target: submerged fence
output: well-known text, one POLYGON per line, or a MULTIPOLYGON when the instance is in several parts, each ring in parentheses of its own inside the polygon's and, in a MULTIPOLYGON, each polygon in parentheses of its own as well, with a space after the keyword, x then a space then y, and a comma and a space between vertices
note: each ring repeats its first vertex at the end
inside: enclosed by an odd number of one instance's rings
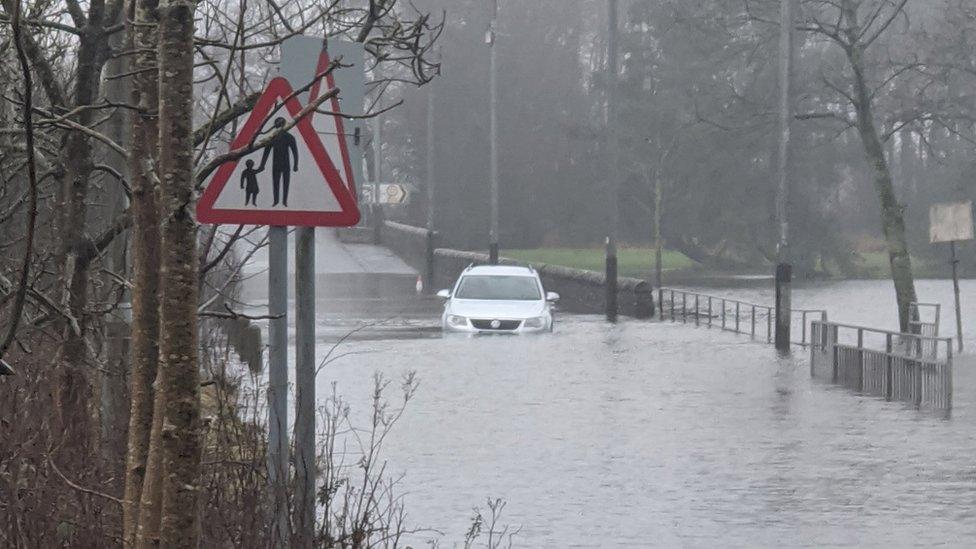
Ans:
POLYGON ((952 339, 918 334, 908 334, 815 320, 812 324, 811 376, 843 386, 853 391, 895 401, 909 402, 915 406, 950 411, 952 406, 952 339), (944 352, 939 353, 944 344, 944 352))
MULTIPOLYGON (((746 335, 773 344, 775 335, 775 307, 693 292, 662 287, 658 292, 658 307, 661 320, 669 319, 675 322, 693 323, 697 326, 719 327, 723 330, 746 335)), ((826 311, 810 309, 792 309, 791 324, 799 323, 798 329, 790 330, 794 337, 792 343, 804 346, 810 345, 809 321, 816 319, 824 322, 828 319, 826 311)))

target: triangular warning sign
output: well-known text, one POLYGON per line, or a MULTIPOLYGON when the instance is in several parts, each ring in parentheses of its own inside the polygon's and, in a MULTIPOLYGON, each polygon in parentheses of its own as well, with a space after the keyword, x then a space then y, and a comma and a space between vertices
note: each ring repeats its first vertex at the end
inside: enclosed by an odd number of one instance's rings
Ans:
MULTIPOLYGON (((198 222, 206 223, 287 226, 351 226, 359 223, 360 215, 355 199, 315 130, 310 115, 297 122, 289 132, 282 133, 269 143, 235 161, 226 162, 218 168, 200 199, 197 208, 198 222)), ((231 144, 231 150, 243 150, 254 140, 259 143, 273 132, 276 125, 285 125, 297 119, 303 108, 288 81, 280 77, 272 80, 257 102, 249 117, 231 144), (274 109, 279 101, 284 103, 282 109, 274 109)))

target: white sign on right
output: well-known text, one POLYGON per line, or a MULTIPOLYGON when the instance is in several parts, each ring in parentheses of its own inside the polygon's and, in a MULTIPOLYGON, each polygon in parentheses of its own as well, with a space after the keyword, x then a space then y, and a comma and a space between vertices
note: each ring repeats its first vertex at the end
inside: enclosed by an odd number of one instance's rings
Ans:
POLYGON ((934 204, 930 207, 930 242, 935 243, 974 240, 974 229, 972 209, 972 201, 950 203, 934 204))

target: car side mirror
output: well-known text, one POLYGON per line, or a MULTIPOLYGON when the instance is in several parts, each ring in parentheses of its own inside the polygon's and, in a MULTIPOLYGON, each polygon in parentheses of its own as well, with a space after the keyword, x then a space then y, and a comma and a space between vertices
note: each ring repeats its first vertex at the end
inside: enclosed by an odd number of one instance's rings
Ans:
POLYGON ((546 300, 549 302, 553 303, 559 301, 560 297, 559 293, 553 292, 547 292, 546 296, 546 300))
POLYGON ((451 298, 451 291, 447 289, 442 289, 437 292, 436 296, 443 299, 447 299, 451 298))

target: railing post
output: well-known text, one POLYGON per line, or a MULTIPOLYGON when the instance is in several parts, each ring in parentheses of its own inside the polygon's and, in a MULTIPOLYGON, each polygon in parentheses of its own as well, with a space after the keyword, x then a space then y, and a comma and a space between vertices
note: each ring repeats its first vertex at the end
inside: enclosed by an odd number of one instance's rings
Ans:
POLYGON ((755 339, 756 331, 756 306, 752 304, 751 311, 751 335, 752 339, 755 339))
POLYGON ((664 288, 659 288, 658 292, 659 296, 658 302, 658 306, 660 313, 660 317, 659 315, 660 320, 664 321, 664 311, 665 313, 664 304, 664 288))
MULTIPOLYGON (((953 356, 952 339, 950 338, 946 340, 947 350, 946 359, 945 384, 944 383, 945 391, 946 407, 947 413, 951 410, 952 406, 953 378, 953 356)), ((939 344, 936 341, 936 346, 939 344)))
POLYGON ((682 319, 683 323, 687 323, 687 293, 682 291, 682 319))
POLYGON ((726 328, 726 314, 727 306, 726 299, 723 298, 721 301, 722 301, 722 329, 725 330, 726 328))
POLYGON ((831 345, 832 367, 832 382, 837 384, 838 378, 839 356, 838 344, 837 346, 839 331, 839 326, 831 326, 831 345))
POLYGON ((772 332, 773 314, 773 310, 767 306, 766 311, 767 311, 766 342, 768 343, 772 342, 772 332))
POLYGON ((893 397, 893 358, 892 354, 893 350, 893 341, 892 334, 888 333, 886 336, 886 373, 885 394, 885 398, 887 401, 891 401, 893 397))
POLYGON ((696 293, 695 296, 695 323, 696 327, 700 325, 700 295, 696 293))
POLYGON ((673 323, 675 320, 675 300, 674 291, 673 289, 670 293, 670 316, 673 323))
POLYGON ((713 322, 713 301, 711 296, 708 296, 708 325, 711 329, 713 322))
POLYGON ((736 301, 736 314, 735 327, 736 325, 735 331, 736 333, 740 333, 740 312, 741 308, 740 306, 740 302, 736 301))
POLYGON ((859 367, 858 366, 857 392, 863 392, 864 380, 864 329, 858 329, 858 361, 859 367))
POLYGON ((913 386, 914 388, 913 403, 916 408, 920 408, 922 400, 922 371, 923 363, 918 360, 912 360, 914 375, 913 386))
POLYGON ((808 315, 807 311, 802 311, 802 322, 801 333, 802 333, 801 340, 801 345, 807 345, 807 315, 808 315))
POLYGON ((819 339, 818 334, 819 336, 822 331, 823 327, 815 322, 811 329, 810 361, 810 371, 811 377, 815 377, 815 363, 816 353, 818 349, 819 339), (816 344, 813 340, 814 338, 818 339, 816 344))

